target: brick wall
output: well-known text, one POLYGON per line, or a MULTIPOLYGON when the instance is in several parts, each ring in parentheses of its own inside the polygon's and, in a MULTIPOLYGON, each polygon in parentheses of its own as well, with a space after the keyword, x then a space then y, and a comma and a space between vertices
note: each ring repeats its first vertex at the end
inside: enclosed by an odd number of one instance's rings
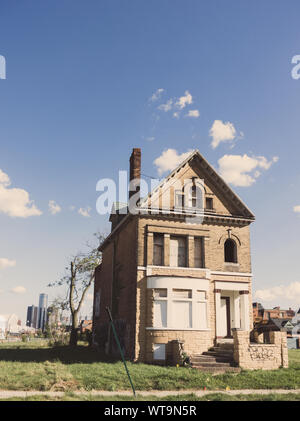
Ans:
POLYGON ((254 343, 250 343, 249 332, 243 331, 237 329, 233 331, 234 343, 234 360, 241 368, 249 370, 259 369, 268 370, 272 370, 281 367, 288 367, 288 354, 286 332, 270 332, 270 344, 254 343))
POLYGON ((94 317, 95 321, 95 329, 100 326, 108 322, 108 317, 105 309, 108 305, 111 309, 114 320, 122 321, 126 331, 122 333, 126 356, 133 359, 134 353, 136 314, 136 240, 137 235, 136 228, 136 219, 132 218, 122 228, 105 247, 103 251, 101 268, 96 271, 95 282, 95 297, 97 291, 101 290, 100 313, 100 317, 94 317))

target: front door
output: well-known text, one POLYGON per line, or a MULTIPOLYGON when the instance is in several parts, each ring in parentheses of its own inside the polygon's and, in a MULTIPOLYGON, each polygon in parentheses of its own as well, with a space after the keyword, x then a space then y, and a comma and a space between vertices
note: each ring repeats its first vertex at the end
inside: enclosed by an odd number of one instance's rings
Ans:
POLYGON ((228 297, 221 297, 221 301, 220 322, 220 336, 225 337, 231 337, 230 308, 230 298, 228 297))

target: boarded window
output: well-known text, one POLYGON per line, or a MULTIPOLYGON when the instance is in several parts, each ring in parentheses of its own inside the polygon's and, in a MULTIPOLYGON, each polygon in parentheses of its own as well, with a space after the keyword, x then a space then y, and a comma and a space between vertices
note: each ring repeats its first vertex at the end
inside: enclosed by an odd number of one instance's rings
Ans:
POLYGON ((170 237, 170 266, 177 267, 186 267, 187 255, 187 251, 186 253, 187 245, 186 247, 187 242, 185 237, 170 237))
POLYGON ((194 267, 199 268, 203 268, 204 266, 204 242, 202 237, 194 238, 194 267))
POLYGON ((174 327, 176 327, 176 329, 183 329, 192 328, 192 302, 190 301, 173 301, 173 309, 174 327))
POLYGON ((165 360, 166 358, 166 344, 154 344, 153 351, 153 359, 156 360, 165 360))
POLYGON ((184 196, 182 192, 177 190, 176 192, 175 190, 175 207, 181 209, 182 209, 182 208, 184 204, 184 196))
POLYGON ((154 301, 154 327, 160 328, 161 327, 167 327, 167 300, 156 300, 158 301, 154 301))
POLYGON ((173 289, 173 294, 174 298, 192 298, 192 290, 177 289, 173 289))
POLYGON ((164 238, 163 234, 154 234, 153 254, 153 264, 158 266, 162 266, 163 265, 164 253, 164 238))
POLYGON ((167 289, 155 289, 154 292, 154 299, 161 298, 166 298, 167 296, 167 289))
POLYGON ((188 206, 194 208, 202 209, 203 207, 203 193, 200 187, 195 184, 190 188, 189 192, 188 205, 188 206))
POLYGON ((197 290, 197 299, 200 300, 206 300, 206 292, 204 291, 197 290))

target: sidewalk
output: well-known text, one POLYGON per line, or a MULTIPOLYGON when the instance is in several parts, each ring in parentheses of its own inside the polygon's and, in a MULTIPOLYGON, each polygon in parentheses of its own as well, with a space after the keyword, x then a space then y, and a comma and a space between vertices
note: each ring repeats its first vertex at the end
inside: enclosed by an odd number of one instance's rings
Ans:
MULTIPOLYGON (((242 395, 257 394, 265 395, 272 394, 287 394, 291 393, 296 394, 300 394, 300 389, 243 389, 241 390, 178 390, 162 391, 158 390, 144 391, 136 391, 136 394, 143 397, 152 396, 164 397, 170 395, 174 396, 181 395, 193 394, 199 397, 215 393, 220 393, 228 395, 235 395, 244 394, 242 395)), ((58 391, 22 391, 0 390, 0 399, 6 399, 16 397, 24 397, 42 395, 52 397, 58 397, 63 396, 68 392, 58 391)), ((128 390, 114 391, 109 391, 93 390, 91 391, 72 391, 72 394, 77 395, 85 395, 117 396, 132 396, 132 391, 128 390)))

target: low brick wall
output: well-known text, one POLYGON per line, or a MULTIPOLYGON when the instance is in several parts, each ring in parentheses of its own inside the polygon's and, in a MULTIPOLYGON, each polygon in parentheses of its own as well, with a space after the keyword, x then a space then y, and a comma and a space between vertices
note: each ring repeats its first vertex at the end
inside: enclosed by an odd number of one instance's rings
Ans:
POLYGON ((248 331, 244 331, 237 329, 233 329, 234 347, 234 360, 241 368, 249 370, 259 369, 268 370, 272 370, 281 367, 288 368, 288 353, 286 332, 270 332, 270 344, 254 343, 250 343, 250 335, 248 331))
POLYGON ((176 341, 182 342, 184 346, 184 351, 189 356, 201 353, 208 350, 213 344, 210 331, 182 330, 166 330, 153 329, 149 330, 146 330, 146 363, 158 362, 153 359, 153 350, 154 344, 166 344, 166 359, 165 363, 173 365, 180 363, 178 351, 176 349, 176 341))

